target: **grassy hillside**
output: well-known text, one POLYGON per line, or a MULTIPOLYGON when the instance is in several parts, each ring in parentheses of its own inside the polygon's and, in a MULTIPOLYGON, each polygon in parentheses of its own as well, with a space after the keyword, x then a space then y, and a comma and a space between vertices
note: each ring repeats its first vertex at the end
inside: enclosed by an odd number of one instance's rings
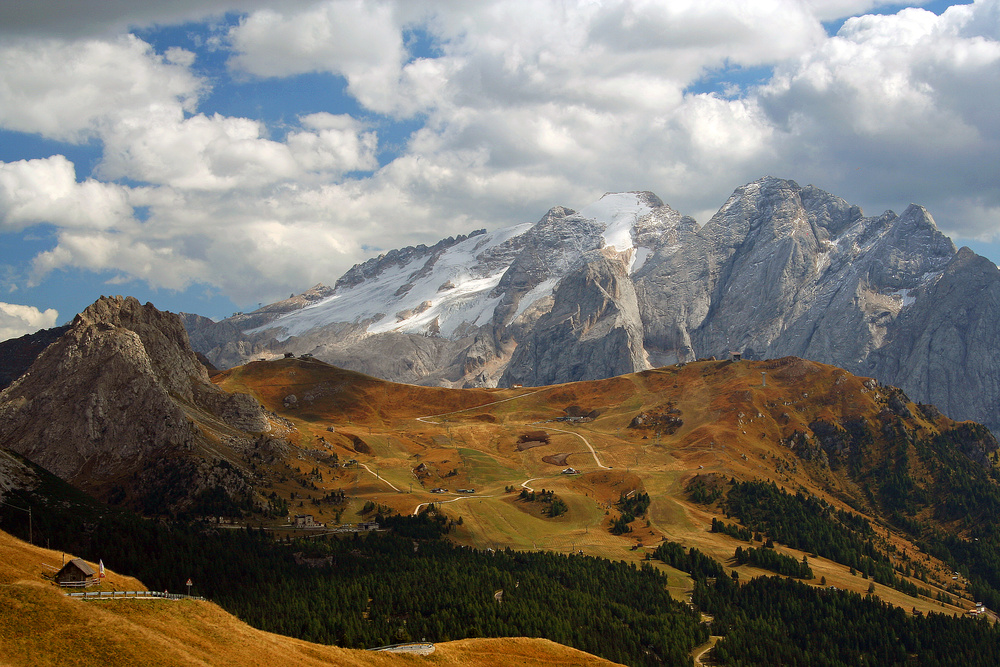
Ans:
MULTIPOLYGON (((227 390, 252 393, 282 419, 274 434, 289 444, 288 457, 259 468, 272 491, 287 499, 291 513, 307 512, 326 522, 360 521, 365 504, 407 514, 430 502, 460 523, 451 536, 457 542, 483 548, 543 549, 641 561, 664 538, 698 548, 748 577, 766 572, 732 560, 735 548, 748 543, 709 530, 713 518, 725 517, 721 499, 700 503, 691 495, 692 480, 760 480, 822 499, 834 508, 867 517, 878 532, 877 547, 895 564, 906 554, 900 576, 932 594, 916 598, 876 587, 881 595, 911 610, 941 609, 941 599, 973 601, 966 579, 951 579, 957 556, 940 546, 942 534, 968 537, 973 515, 990 514, 993 505, 970 507, 963 497, 994 497, 996 444, 985 428, 952 421, 929 406, 916 406, 896 390, 828 365, 792 358, 758 362, 705 361, 597 381, 501 390, 453 390, 387 383, 306 358, 259 362, 217 374, 213 380, 227 390), (618 499, 629 493, 647 493, 652 501, 644 515, 630 522, 624 535, 611 535, 612 524, 623 519, 618 499), (518 496, 522 488, 553 491, 570 510, 553 519, 518 496), (316 502, 335 489, 345 491, 344 504, 316 502), (352 459, 368 467, 343 466, 352 459), (580 474, 561 474, 569 466, 580 474)), ((819 557, 813 559, 814 580, 865 593, 870 582, 845 565, 819 557)), ((793 558, 812 553, 780 545, 793 558)))
MULTIPOLYGON (((298 665, 327 665, 364 666, 424 664, 429 665, 534 665, 545 666, 614 664, 543 639, 475 639, 439 644, 429 657, 416 657, 342 649, 310 643, 253 629, 210 602, 150 600, 81 601, 68 598, 46 578, 61 564, 63 554, 29 545, 0 530, 0 663, 7 665, 298 665)), ((108 570, 105 588, 145 590, 140 582, 108 570)))

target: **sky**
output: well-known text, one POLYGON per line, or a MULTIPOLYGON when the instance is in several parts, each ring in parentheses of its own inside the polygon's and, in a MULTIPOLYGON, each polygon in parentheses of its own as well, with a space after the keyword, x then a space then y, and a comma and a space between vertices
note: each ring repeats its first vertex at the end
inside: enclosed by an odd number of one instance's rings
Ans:
POLYGON ((862 207, 868 216, 921 203, 954 241, 1000 262, 1000 1, 891 3, 874 0, 80 0, 0 0, 0 340, 64 323, 102 294, 133 295, 162 309, 222 318, 335 280, 353 265, 390 249, 539 219, 554 205, 580 209, 609 191, 648 190, 704 225, 737 187, 768 174, 814 185, 862 207))

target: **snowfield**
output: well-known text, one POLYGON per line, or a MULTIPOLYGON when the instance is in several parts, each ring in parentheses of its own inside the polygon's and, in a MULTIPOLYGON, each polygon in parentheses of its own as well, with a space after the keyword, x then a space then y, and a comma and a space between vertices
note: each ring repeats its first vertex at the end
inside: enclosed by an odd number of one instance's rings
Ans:
MULTIPOLYGON (((333 295, 301 309, 284 315, 270 323, 246 332, 279 329, 278 340, 284 340, 335 323, 368 323, 366 331, 371 334, 394 332, 441 335, 450 338, 488 323, 504 294, 493 293, 510 264, 497 267, 488 265, 491 252, 530 230, 534 225, 526 223, 470 237, 436 254, 429 252, 417 256, 404 264, 391 265, 357 285, 338 287, 333 295)), ((634 229, 638 221, 654 210, 642 200, 642 193, 610 193, 573 215, 596 222, 604 227, 602 238, 604 246, 622 252, 633 250, 630 271, 638 271, 652 252, 650 248, 634 246, 634 229)), ((550 296, 574 262, 560 261, 555 273, 522 296, 511 321, 520 316, 539 300, 550 296)))

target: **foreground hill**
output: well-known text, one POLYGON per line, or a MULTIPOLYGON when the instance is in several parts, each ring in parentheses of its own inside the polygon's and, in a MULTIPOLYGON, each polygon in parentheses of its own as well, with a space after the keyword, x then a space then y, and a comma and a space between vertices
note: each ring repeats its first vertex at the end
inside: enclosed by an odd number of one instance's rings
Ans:
MULTIPOLYGON (((522 665, 555 666, 616 664, 543 639, 476 639, 437 644, 431 656, 417 657, 345 649, 314 644, 254 629, 207 601, 125 600, 86 602, 69 598, 49 581, 53 569, 60 565, 63 554, 29 545, 0 530, 0 661, 5 665, 241 665, 256 664, 305 666, 332 664, 363 667, 422 664, 431 665, 522 665)), ((146 590, 138 581, 107 570, 107 579, 118 590, 146 590)))
POLYGON ((739 188, 703 227, 646 192, 612 193, 578 211, 556 205, 537 222, 442 240, 437 244, 393 250, 352 268, 331 287, 320 285, 297 296, 217 323, 191 315, 185 321, 195 347, 222 368, 287 352, 312 354, 324 360, 390 380, 450 386, 543 385, 602 378, 734 351, 758 360, 792 355, 832 364, 903 388, 913 399, 935 404, 952 417, 976 420, 996 429, 1000 381, 1000 269, 967 248, 957 249, 920 205, 867 217, 856 205, 816 188, 769 176, 739 188))

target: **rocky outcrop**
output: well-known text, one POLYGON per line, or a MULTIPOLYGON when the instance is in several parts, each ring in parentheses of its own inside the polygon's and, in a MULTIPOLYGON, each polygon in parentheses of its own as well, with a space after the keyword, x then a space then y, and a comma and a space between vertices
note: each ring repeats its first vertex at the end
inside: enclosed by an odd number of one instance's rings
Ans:
POLYGON ((205 460, 211 468, 227 457, 226 448, 218 445, 221 435, 235 443, 247 433, 269 429, 264 409, 250 396, 227 394, 210 383, 207 372, 197 359, 179 318, 131 298, 102 298, 77 316, 67 332, 42 352, 26 373, 0 394, 0 447, 11 449, 79 487, 106 498, 113 488, 127 488, 137 497, 154 487, 125 483, 145 474, 155 465, 172 472, 164 474, 180 486, 178 504, 205 486, 192 469, 189 459, 205 460))
POLYGON ((910 395, 942 408, 952 418, 978 420, 996 429, 998 420, 997 411, 1000 392, 1000 271, 995 264, 963 247, 946 266, 938 279, 921 288, 912 305, 901 313, 881 348, 875 351, 868 360, 869 373, 887 382, 901 387, 910 395))
POLYGON ((561 382, 598 379, 627 373, 646 366, 643 357, 642 330, 635 290, 627 275, 627 263, 614 251, 592 251, 584 255, 582 269, 567 276, 555 291, 553 309, 543 316, 517 347, 501 380, 501 384, 547 385, 561 382))
POLYGON ((256 313, 193 329, 196 347, 220 367, 244 362, 259 354, 310 353, 332 363, 397 381, 455 386, 551 383, 597 377, 736 352, 749 359, 797 356, 829 363, 900 386, 917 401, 936 404, 949 415, 972 418, 1000 429, 996 406, 1000 398, 997 267, 964 248, 960 253, 921 206, 910 205, 900 216, 891 211, 867 218, 858 207, 815 187, 768 176, 739 188, 703 227, 644 192, 610 194, 579 211, 554 206, 537 223, 443 241, 435 246, 397 250, 353 268, 328 295, 282 315, 256 313))

